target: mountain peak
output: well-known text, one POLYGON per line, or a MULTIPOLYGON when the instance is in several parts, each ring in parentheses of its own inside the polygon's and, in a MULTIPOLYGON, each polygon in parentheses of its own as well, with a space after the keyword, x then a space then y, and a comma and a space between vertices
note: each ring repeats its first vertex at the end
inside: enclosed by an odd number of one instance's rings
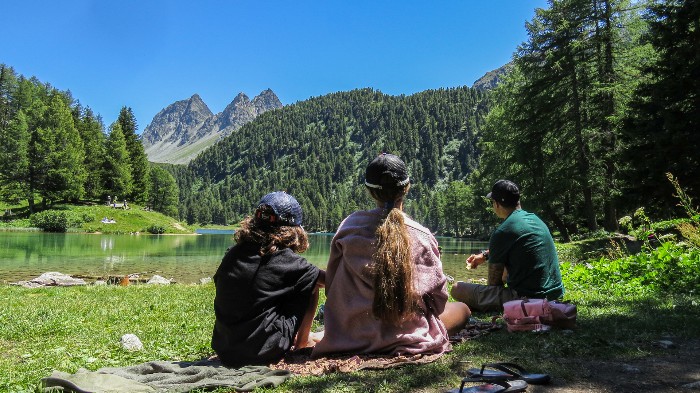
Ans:
POLYGON ((203 150, 235 131, 261 114, 271 109, 281 108, 282 104, 271 89, 266 89, 252 100, 243 92, 238 93, 231 103, 221 112, 215 115, 211 112, 199 95, 195 93, 188 99, 175 102, 159 112, 145 129, 142 135, 142 141, 149 159, 154 162, 160 162, 184 164, 188 162, 203 150))

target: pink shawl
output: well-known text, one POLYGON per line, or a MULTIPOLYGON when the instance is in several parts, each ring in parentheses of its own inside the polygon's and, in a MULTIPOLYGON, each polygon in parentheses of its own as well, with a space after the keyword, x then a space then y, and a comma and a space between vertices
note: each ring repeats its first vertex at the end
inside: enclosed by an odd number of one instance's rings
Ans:
POLYGON ((443 273, 436 239, 428 230, 404 214, 404 219, 410 235, 414 272, 414 287, 423 300, 422 305, 423 313, 405 321, 400 327, 387 326, 372 315, 373 283, 367 269, 374 251, 374 232, 382 218, 382 209, 354 212, 342 222, 332 241, 326 276, 326 300, 324 312, 325 336, 315 347, 312 356, 319 357, 334 353, 368 353, 405 355, 416 354, 438 354, 451 350, 446 329, 438 317, 443 311, 448 297, 446 287, 446 278, 443 273))

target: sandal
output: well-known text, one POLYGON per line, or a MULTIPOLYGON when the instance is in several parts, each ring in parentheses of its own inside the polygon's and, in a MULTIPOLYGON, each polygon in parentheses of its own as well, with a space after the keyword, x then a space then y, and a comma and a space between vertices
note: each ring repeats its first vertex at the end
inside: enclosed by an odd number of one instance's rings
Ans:
POLYGON ((471 378, 478 378, 484 381, 513 380, 522 380, 530 384, 546 384, 550 382, 551 378, 548 374, 542 374, 528 373, 519 365, 512 363, 491 363, 487 364, 484 364, 481 369, 469 369, 467 372, 467 376, 471 378), (492 369, 487 369, 487 367, 492 369))
POLYGON ((467 383, 471 383, 484 382, 481 378, 475 378, 465 377, 462 381, 461 385, 459 389, 452 389, 446 393, 510 393, 525 392, 528 385, 525 381, 519 380, 506 381, 504 380, 495 380, 490 383, 480 385, 466 388, 463 386, 467 383))

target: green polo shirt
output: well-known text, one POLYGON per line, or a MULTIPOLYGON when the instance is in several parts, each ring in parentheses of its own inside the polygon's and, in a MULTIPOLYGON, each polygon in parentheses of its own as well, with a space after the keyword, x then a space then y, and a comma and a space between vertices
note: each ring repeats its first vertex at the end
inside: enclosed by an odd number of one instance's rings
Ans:
POLYGON ((510 214, 491 236, 489 244, 489 263, 503 264, 507 270, 508 276, 506 281, 509 288, 514 289, 519 295, 534 298, 546 298, 550 300, 561 298, 564 292, 556 249, 551 235, 548 228, 541 219, 534 214, 518 208, 510 214))

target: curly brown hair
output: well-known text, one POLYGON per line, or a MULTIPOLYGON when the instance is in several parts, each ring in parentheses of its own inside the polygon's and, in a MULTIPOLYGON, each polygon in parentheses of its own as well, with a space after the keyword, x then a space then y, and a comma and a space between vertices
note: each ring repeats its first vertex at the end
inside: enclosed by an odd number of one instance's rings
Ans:
POLYGON ((234 237, 235 241, 239 244, 244 243, 251 243, 259 246, 259 255, 263 256, 268 255, 285 248, 289 248, 296 253, 302 253, 308 249, 309 245, 308 236, 305 230, 300 226, 276 226, 263 222, 256 221, 254 217, 248 216, 240 224, 240 229, 236 230, 234 237))

